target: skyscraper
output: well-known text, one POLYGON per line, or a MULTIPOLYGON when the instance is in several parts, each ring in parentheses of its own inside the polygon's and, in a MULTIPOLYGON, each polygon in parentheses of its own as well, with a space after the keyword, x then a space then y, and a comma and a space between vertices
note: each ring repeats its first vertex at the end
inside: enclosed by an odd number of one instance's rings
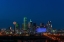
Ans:
POLYGON ((29 20, 28 25, 29 33, 33 32, 32 21, 30 18, 30 22, 29 20))
POLYGON ((31 18, 28 24, 29 28, 32 28, 32 21, 31 18))
POLYGON ((48 21, 47 26, 47 31, 50 32, 52 31, 52 25, 51 21, 48 21))
POLYGON ((23 19, 24 22, 23 27, 24 25, 23 30, 27 30, 27 17, 24 17, 24 21, 23 19))
POLYGON ((32 20, 30 18, 30 22, 32 25, 32 20))

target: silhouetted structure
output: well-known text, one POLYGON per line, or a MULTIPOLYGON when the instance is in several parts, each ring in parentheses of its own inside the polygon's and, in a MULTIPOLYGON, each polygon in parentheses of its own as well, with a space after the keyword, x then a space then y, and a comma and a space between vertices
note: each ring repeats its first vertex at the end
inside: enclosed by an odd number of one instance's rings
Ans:
POLYGON ((33 32, 35 32, 37 26, 36 23, 33 23, 33 32))
POLYGON ((14 33, 16 33, 16 22, 15 21, 13 22, 14 26, 14 33))
POLYGON ((43 28, 44 27, 44 23, 40 23, 40 27, 43 28))

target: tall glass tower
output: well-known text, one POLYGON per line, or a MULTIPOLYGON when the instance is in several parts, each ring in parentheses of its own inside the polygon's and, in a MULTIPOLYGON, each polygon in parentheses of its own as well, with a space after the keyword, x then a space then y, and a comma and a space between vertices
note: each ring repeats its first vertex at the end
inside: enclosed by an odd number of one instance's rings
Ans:
POLYGON ((51 21, 48 21, 47 27, 47 31, 50 32, 52 31, 52 25, 51 21))
POLYGON ((23 19, 24 23, 24 25, 23 23, 24 27, 23 30, 27 30, 27 17, 24 17, 24 21, 23 19))
POLYGON ((30 26, 32 29, 32 20, 30 18, 30 26))
POLYGON ((32 24, 32 20, 30 18, 30 31, 33 32, 32 24))

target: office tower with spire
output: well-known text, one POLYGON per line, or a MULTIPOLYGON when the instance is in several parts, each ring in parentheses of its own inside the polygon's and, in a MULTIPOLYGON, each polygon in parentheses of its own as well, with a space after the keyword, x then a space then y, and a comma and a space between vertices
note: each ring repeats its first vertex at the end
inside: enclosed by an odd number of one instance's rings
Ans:
POLYGON ((24 20, 23 27, 24 25, 23 30, 27 30, 27 17, 24 17, 24 18, 23 22, 24 20))

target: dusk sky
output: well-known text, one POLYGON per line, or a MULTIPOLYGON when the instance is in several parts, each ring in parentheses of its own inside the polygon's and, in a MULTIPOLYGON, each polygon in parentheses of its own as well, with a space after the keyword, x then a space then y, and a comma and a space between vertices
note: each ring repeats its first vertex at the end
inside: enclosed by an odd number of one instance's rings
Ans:
POLYGON ((51 20, 52 22, 53 28, 59 29, 57 28, 61 29, 64 28, 64 0, 0 0, 0 28, 5 27, 3 28, 8 27, 13 25, 12 22, 15 21, 19 22, 20 24, 20 26, 23 21, 23 17, 25 16, 29 19, 27 20, 32 19, 32 21, 37 23, 38 25, 40 22, 47 23, 48 20, 51 20))

